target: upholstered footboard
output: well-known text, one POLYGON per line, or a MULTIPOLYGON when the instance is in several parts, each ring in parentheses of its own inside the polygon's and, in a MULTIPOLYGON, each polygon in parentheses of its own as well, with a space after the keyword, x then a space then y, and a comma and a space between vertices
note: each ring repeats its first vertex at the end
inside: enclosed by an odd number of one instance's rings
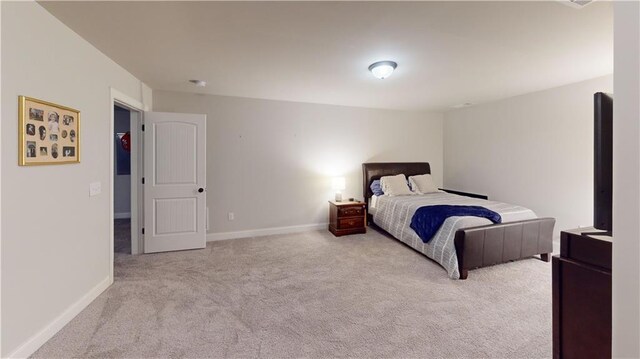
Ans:
POLYGON ((541 259, 548 262, 553 249, 552 242, 555 218, 540 218, 536 219, 460 229, 455 233, 455 244, 460 274, 460 279, 467 279, 468 270, 530 257, 541 254, 541 259))

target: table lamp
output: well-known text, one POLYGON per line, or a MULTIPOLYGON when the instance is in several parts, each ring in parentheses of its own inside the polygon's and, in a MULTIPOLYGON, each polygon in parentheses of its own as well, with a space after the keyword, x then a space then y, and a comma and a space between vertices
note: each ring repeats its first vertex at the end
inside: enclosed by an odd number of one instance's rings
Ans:
POLYGON ((332 181, 332 187, 336 192, 335 197, 335 201, 337 202, 341 202, 342 200, 342 191, 346 188, 345 179, 344 177, 334 177, 332 181))

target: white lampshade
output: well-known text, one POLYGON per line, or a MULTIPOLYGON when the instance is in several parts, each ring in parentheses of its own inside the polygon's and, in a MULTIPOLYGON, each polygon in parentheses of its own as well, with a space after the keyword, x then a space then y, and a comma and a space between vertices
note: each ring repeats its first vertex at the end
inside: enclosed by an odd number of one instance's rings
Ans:
POLYGON ((345 189, 346 187, 345 177, 334 177, 332 180, 332 188, 337 191, 341 191, 345 189))
POLYGON ((376 78, 381 79, 386 78, 391 75, 396 68, 398 64, 392 61, 380 61, 370 65, 368 69, 369 69, 376 78))

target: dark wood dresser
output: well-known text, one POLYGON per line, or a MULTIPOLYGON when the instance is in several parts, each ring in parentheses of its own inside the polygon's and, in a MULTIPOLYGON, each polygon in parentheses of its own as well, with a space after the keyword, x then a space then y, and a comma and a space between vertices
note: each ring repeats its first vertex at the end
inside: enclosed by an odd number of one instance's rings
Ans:
POLYGON ((339 202, 333 201, 329 201, 330 206, 329 215, 329 231, 337 236, 360 233, 366 233, 366 214, 365 203, 361 202, 357 202, 343 201, 339 202))
POLYGON ((561 242, 560 255, 553 257, 552 265, 553 277, 553 358, 611 358, 612 324, 612 238, 608 236, 582 234, 589 232, 598 232, 592 228, 582 228, 561 232, 561 242))

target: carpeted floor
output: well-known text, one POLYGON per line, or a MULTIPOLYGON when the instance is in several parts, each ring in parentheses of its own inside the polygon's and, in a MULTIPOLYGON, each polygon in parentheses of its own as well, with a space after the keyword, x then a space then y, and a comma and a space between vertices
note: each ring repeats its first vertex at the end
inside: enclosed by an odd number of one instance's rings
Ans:
POLYGON ((131 254, 131 219, 114 219, 114 251, 117 256, 121 254, 131 254))
POLYGON ((265 358, 329 357, 388 358, 532 358, 551 357, 551 264, 532 259, 471 271, 467 281, 451 281, 441 267, 397 241, 371 230, 367 234, 336 238, 326 231, 213 242, 201 250, 134 256, 116 256, 116 279, 113 285, 36 353, 35 358, 99 357, 103 358, 220 357, 265 358))

